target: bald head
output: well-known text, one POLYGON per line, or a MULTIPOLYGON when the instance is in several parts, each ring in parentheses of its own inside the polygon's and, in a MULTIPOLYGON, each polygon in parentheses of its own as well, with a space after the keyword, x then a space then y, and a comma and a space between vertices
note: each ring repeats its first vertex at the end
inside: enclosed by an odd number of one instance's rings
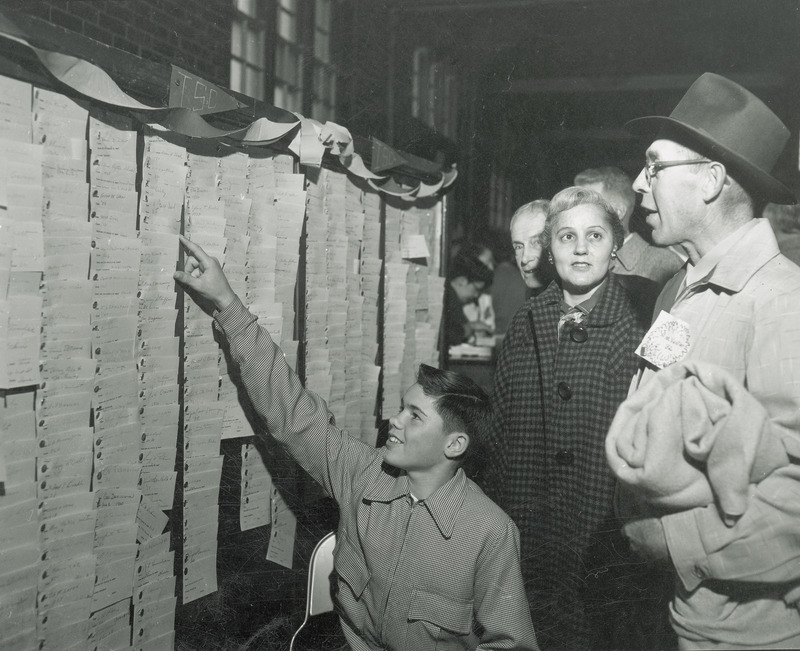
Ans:
POLYGON ((549 201, 545 200, 536 200, 520 207, 514 214, 511 220, 510 231, 516 262, 526 286, 530 288, 536 288, 542 286, 542 281, 540 275, 537 271, 541 261, 542 251, 540 236, 544 229, 549 201))
POLYGON ((615 210, 627 233, 630 219, 636 205, 636 195, 632 187, 632 179, 622 170, 616 167, 606 166, 608 167, 590 168, 577 174, 574 179, 574 185, 589 188, 601 194, 608 204, 615 210))

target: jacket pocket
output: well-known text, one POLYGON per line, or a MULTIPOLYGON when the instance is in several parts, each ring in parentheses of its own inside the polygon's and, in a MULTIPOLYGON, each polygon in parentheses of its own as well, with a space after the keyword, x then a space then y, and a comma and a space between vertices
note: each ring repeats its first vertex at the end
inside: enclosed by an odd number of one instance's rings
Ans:
POLYGON ((444 595, 415 590, 412 594, 408 616, 410 621, 421 621, 429 623, 436 627, 457 635, 467 635, 472 631, 473 611, 473 601, 458 601, 444 595))
POLYGON ((371 576, 364 559, 361 550, 351 543, 346 534, 341 536, 337 543, 334 554, 334 566, 336 573, 350 588, 355 598, 360 598, 369 582, 371 576))

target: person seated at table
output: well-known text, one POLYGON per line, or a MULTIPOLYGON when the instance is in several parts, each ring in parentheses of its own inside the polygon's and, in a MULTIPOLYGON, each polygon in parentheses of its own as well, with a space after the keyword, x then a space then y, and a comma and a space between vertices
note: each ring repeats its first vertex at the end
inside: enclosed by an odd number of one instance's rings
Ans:
POLYGON ((477 300, 481 293, 487 291, 493 280, 493 272, 479 257, 468 252, 459 252, 452 261, 449 267, 445 285, 445 292, 443 322, 445 345, 449 347, 467 342, 476 334, 486 334, 490 332, 490 326, 481 320, 469 320, 463 310, 464 305, 477 300))

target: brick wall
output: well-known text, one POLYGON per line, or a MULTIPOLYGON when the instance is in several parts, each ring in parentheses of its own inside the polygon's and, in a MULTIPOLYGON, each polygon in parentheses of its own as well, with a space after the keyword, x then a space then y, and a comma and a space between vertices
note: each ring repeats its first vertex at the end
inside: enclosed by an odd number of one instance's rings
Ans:
POLYGON ((2 4, 19 12, 34 16, 116 48, 155 62, 175 64, 226 88, 229 84, 230 38, 232 7, 230 0, 5 0, 2 4))

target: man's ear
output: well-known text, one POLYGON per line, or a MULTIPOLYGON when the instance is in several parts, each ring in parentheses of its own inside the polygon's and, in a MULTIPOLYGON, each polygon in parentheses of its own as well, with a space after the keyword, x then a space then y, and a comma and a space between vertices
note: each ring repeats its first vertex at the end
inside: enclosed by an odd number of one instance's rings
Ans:
POLYGON ((467 450, 470 442, 469 436, 464 432, 452 432, 447 435, 447 439, 444 451, 446 457, 452 460, 463 456, 467 450))
POLYGON ((727 174, 727 170, 723 164, 716 161, 711 161, 707 167, 706 182, 703 188, 703 198, 706 203, 710 203, 717 198, 722 191, 726 183, 730 184, 727 174))

